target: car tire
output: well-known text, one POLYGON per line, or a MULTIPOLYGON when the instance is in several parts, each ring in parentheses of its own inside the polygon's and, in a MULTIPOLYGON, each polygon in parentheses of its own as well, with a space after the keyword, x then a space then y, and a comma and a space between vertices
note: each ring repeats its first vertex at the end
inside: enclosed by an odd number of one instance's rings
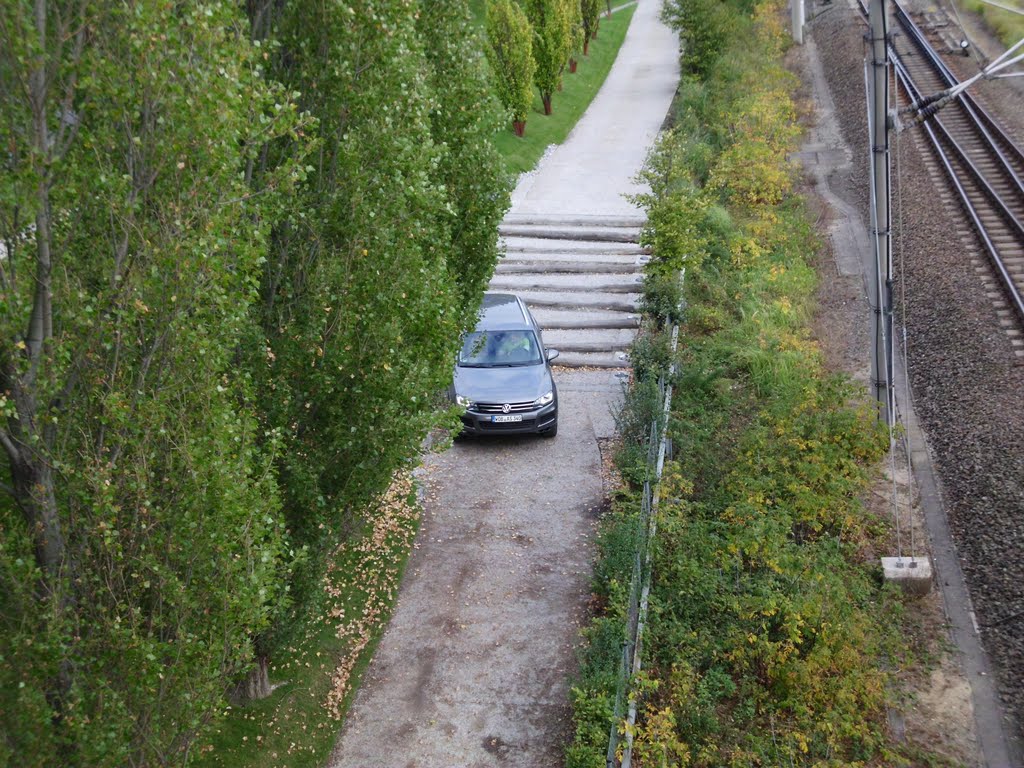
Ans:
POLYGON ((548 438, 554 438, 557 434, 558 426, 556 422, 553 426, 546 430, 541 433, 543 437, 548 438))

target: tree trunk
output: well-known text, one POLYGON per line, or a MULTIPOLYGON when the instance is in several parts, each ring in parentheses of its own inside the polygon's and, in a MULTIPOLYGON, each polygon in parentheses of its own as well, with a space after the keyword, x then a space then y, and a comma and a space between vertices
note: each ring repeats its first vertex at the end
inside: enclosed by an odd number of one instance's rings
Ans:
POLYGON ((577 60, 574 58, 569 58, 569 70, 570 74, 575 74, 577 70, 577 60))
POLYGON ((28 97, 32 118, 31 139, 35 157, 32 162, 38 176, 35 192, 35 282, 32 306, 20 353, 13 350, 0 371, 0 384, 14 402, 17 415, 8 418, 0 438, 7 455, 13 492, 33 539, 37 563, 43 573, 43 591, 51 595, 60 591, 57 582, 64 560, 64 544, 57 508, 50 452, 55 442, 55 426, 40 423, 47 420, 46 406, 41 402, 39 380, 44 373, 49 343, 53 335, 51 278, 52 270, 49 188, 49 168, 53 158, 47 111, 48 84, 47 75, 47 0, 34 0, 35 28, 39 50, 31 65, 28 78, 28 97), (16 361, 19 354, 28 360, 27 367, 16 361))
POLYGON ((513 121, 513 126, 514 134, 518 137, 523 137, 525 133, 525 121, 513 121))
POLYGON ((544 110, 544 115, 552 115, 552 107, 551 103, 552 95, 551 93, 542 94, 542 99, 544 110))
POLYGON ((262 655, 257 657, 254 667, 248 672, 244 680, 240 681, 230 697, 233 703, 238 704, 259 700, 269 697, 272 692, 269 676, 269 658, 262 655))
POLYGON ((590 35, 587 35, 584 40, 583 51, 584 56, 589 56, 589 49, 590 35))
POLYGON ((58 590, 57 579, 63 563, 64 545, 54 491, 52 470, 44 457, 31 456, 10 462, 11 478, 17 500, 22 510, 28 529, 32 532, 37 562, 45 575, 45 591, 52 594, 58 590))

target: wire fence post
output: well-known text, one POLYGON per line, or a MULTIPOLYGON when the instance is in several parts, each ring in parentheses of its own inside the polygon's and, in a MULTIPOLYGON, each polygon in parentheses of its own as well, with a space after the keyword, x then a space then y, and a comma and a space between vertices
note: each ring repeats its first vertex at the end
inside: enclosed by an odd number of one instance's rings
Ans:
MULTIPOLYGON (((646 620, 651 585, 653 545, 657 526, 657 511, 660 494, 660 484, 666 455, 671 456, 671 441, 668 435, 668 424, 672 398, 671 379, 675 372, 675 363, 672 362, 667 376, 660 377, 658 384, 662 412, 652 420, 648 438, 647 464, 643 489, 634 563, 627 609, 626 636, 623 645, 615 703, 606 756, 606 768, 630 768, 632 759, 633 731, 637 716, 637 700, 630 693, 631 684, 641 670, 642 642, 643 631, 646 620), (621 742, 620 730, 624 731, 625 739, 620 760, 618 754, 621 742)), ((679 326, 676 322, 672 327, 671 350, 674 358, 678 345, 679 326)), ((685 276, 685 270, 680 270, 679 281, 681 287, 685 276)))

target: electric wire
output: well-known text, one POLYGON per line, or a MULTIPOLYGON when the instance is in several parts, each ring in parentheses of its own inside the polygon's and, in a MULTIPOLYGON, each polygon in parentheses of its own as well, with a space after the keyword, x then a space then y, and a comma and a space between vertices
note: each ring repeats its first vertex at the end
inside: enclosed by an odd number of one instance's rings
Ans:
POLYGON ((1024 10, 996 2, 993 0, 981 0, 984 4, 990 5, 1008 12, 1020 15, 1024 15, 1024 10))
MULTIPOLYGON (((904 403, 908 414, 911 401, 908 340, 906 272, 905 258, 905 224, 903 214, 902 181, 902 168, 903 146, 896 132, 895 146, 896 214, 898 236, 895 246, 894 261, 898 260, 900 288, 900 329, 902 342, 901 351, 904 385, 904 403)), ((901 438, 904 450, 907 479, 905 493, 910 532, 910 554, 912 563, 917 556, 916 533, 913 518, 913 496, 912 449, 910 431, 904 422, 901 438)), ((894 100, 898 104, 900 98, 900 89, 896 86, 894 100)), ((902 424, 903 410, 900 414, 902 424)))

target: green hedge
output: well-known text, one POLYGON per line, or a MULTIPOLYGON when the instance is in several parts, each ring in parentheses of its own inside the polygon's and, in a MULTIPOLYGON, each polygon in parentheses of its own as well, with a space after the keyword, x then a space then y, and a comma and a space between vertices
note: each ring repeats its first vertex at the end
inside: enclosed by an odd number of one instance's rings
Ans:
MULTIPOLYGON (((876 562, 865 556, 883 544, 888 529, 858 501, 889 443, 861 389, 826 371, 809 329, 816 286, 813 225, 793 189, 793 171, 787 160, 799 137, 791 96, 796 82, 779 64, 785 40, 782 3, 673 4, 670 12, 688 45, 674 129, 663 138, 645 174, 653 192, 641 198, 650 218, 645 240, 653 249, 651 275, 669 276, 686 267, 686 303, 669 429, 676 452, 663 477, 650 606, 634 755, 642 766, 905 765, 928 750, 892 741, 885 721, 891 672, 911 655, 899 632, 901 608, 898 596, 883 587, 876 562)), ((603 610, 590 626, 575 694, 576 735, 566 763, 574 768, 604 765, 617 659, 609 652, 625 609, 623 550, 630 545, 629 520, 636 502, 629 490, 602 522, 594 591, 604 597, 603 610)), ((663 304, 663 289, 653 276, 647 304, 663 304)), ((623 468, 628 479, 632 465, 626 434, 623 468)), ((641 360, 652 359, 651 340, 641 340, 641 360)), ((627 415, 644 399, 640 392, 627 398, 627 415)))

